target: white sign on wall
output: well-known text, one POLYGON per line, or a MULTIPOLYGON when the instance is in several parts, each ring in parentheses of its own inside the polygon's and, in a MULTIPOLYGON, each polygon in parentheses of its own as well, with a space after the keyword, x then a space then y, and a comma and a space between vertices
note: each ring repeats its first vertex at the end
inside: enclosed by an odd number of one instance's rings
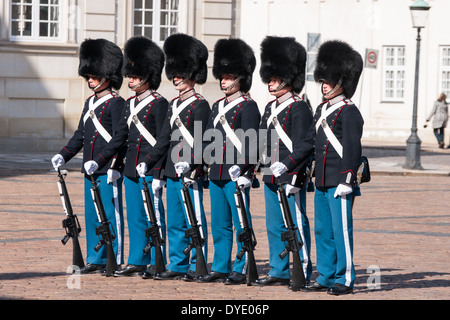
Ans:
POLYGON ((365 67, 367 68, 371 68, 376 69, 377 67, 378 59, 379 55, 379 51, 378 50, 370 49, 366 49, 365 60, 365 67))

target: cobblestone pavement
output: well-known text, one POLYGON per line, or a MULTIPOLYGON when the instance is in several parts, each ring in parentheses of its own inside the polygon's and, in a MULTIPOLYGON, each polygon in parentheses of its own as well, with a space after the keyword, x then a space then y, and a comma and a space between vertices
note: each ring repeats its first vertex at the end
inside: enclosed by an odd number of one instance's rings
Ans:
MULTIPOLYGON (((371 163, 372 181, 361 186, 362 194, 356 201, 354 211, 354 260, 357 274, 354 294, 336 297, 323 292, 317 293, 293 292, 284 287, 226 286, 220 283, 206 284, 170 281, 145 280, 138 277, 124 278, 105 277, 97 274, 74 276, 66 271, 72 262, 71 241, 65 247, 60 241, 65 232, 60 223, 64 216, 56 185, 57 175, 49 171, 50 155, 0 155, 0 299, 11 300, 174 300, 185 304, 174 304, 174 312, 181 314, 190 301, 198 303, 205 300, 283 301, 308 300, 448 300, 450 296, 450 166, 450 151, 430 148, 422 154, 422 163, 426 172, 401 169, 404 152, 401 148, 378 148, 373 145, 364 149, 371 163)), ((255 252, 259 276, 265 276, 269 269, 267 236, 265 230, 263 187, 251 190, 251 211, 258 243, 255 252)), ((84 228, 82 175, 79 171, 81 161, 78 157, 68 166, 69 172, 66 180, 74 211, 84 228)), ((307 193, 307 207, 312 231, 314 226, 313 193, 307 193)), ((210 209, 209 192, 204 193, 204 203, 208 221, 210 209)), ((312 234, 312 260, 315 267, 315 243, 312 234)), ((213 257, 212 239, 209 240, 209 260, 213 257)), ((83 230, 80 241, 85 254, 85 239, 83 230)), ((126 242, 125 261, 128 248, 126 242)), ((314 268, 313 279, 317 276, 314 268)), ((209 269, 212 261, 207 261, 209 269)))

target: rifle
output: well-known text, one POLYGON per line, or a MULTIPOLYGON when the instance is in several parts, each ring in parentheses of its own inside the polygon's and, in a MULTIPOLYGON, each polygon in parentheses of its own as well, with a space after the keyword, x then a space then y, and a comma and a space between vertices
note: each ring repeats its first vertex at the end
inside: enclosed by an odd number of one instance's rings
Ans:
POLYGON ((141 190, 143 199, 144 206, 147 216, 149 223, 150 221, 151 226, 145 230, 145 235, 149 240, 148 244, 143 250, 145 256, 151 249, 153 246, 155 249, 155 274, 163 272, 166 270, 162 250, 161 248, 164 244, 164 240, 161 233, 161 228, 158 224, 150 194, 149 188, 144 176, 143 179, 143 189, 141 190))
POLYGON ((78 237, 81 231, 80 223, 79 222, 77 216, 73 214, 72 206, 70 200, 65 182, 65 178, 67 175, 67 171, 64 170, 62 173, 58 167, 57 171, 59 179, 57 183, 58 188, 64 210, 66 217, 62 222, 62 227, 65 228, 66 234, 61 240, 62 244, 66 245, 70 238, 72 238, 73 249, 73 253, 72 264, 82 268, 85 266, 78 237))
POLYGON ((108 221, 104 208, 97 183, 92 175, 90 175, 92 185, 91 192, 100 225, 95 229, 96 233, 99 237, 99 243, 93 248, 97 253, 103 245, 106 245, 107 254, 106 271, 106 276, 113 276, 118 267, 115 254, 113 247, 113 243, 116 237, 114 230, 111 225, 111 222, 108 221))
POLYGON ((254 253, 255 247, 257 243, 255 235, 253 230, 250 226, 245 205, 242 194, 242 189, 238 185, 236 180, 236 185, 235 200, 237 208, 241 226, 243 230, 238 236, 238 241, 242 243, 242 247, 241 251, 237 255, 237 257, 240 261, 246 252, 248 253, 248 266, 247 285, 249 286, 258 278, 258 274, 256 264, 254 253))
POLYGON ((202 248, 206 241, 207 240, 203 237, 203 233, 201 227, 198 223, 190 195, 189 188, 190 183, 184 181, 184 177, 181 176, 183 187, 181 191, 183 201, 191 227, 185 231, 185 237, 190 239, 190 243, 183 251, 184 255, 188 255, 190 251, 194 248, 196 248, 196 278, 208 274, 205 258, 203 253, 202 248))
POLYGON ((285 242, 286 247, 278 256, 282 259, 292 251, 292 256, 293 262, 291 278, 291 289, 294 291, 298 291, 305 287, 306 283, 305 277, 301 263, 300 256, 300 250, 303 244, 297 237, 297 228, 294 223, 290 209, 288 203, 286 194, 285 189, 282 184, 280 178, 278 178, 278 183, 279 187, 277 191, 278 197, 284 220, 287 230, 281 234, 281 240, 285 242))

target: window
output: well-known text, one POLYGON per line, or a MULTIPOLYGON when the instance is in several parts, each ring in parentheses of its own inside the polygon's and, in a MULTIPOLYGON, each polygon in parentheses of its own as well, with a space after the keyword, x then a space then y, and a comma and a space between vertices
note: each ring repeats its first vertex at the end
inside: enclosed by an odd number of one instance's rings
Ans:
POLYGON ((10 40, 44 40, 48 41, 61 40, 61 0, 11 0, 11 5, 10 10, 11 14, 10 25, 10 40))
POLYGON ((401 102, 405 101, 404 100, 405 74, 405 46, 392 46, 384 48, 384 60, 383 89, 383 101, 401 102))
POLYGON ((402 45, 397 47, 384 47, 384 81, 383 100, 390 101, 395 101, 402 102, 404 99, 404 92, 405 70, 405 49, 402 45))
POLYGON ((135 36, 140 35, 147 37, 158 43, 162 43, 170 35, 178 32, 179 24, 179 0, 134 0, 134 9, 133 32, 135 36))
POLYGON ((445 93, 447 97, 447 102, 450 98, 450 46, 443 46, 440 50, 440 77, 439 92, 441 92, 445 93))
POLYGON ((306 78, 307 81, 314 81, 314 76, 313 76, 316 63, 317 55, 321 40, 321 36, 320 34, 312 33, 308 33, 307 52, 306 78))

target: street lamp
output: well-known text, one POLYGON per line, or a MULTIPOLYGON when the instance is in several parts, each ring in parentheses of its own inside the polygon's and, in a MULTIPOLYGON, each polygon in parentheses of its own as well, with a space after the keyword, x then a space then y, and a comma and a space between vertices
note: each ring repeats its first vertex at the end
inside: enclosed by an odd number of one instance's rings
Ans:
POLYGON ((416 60, 415 73, 414 95, 413 106, 413 111, 411 133, 410 137, 407 139, 406 154, 406 161, 403 168, 410 169, 423 170, 420 161, 421 141, 417 134, 417 113, 418 93, 419 71, 420 49, 420 44, 421 40, 420 33, 421 29, 425 27, 427 20, 430 7, 426 1, 422 0, 417 0, 410 6, 410 10, 412 19, 413 28, 417 28, 416 60))

